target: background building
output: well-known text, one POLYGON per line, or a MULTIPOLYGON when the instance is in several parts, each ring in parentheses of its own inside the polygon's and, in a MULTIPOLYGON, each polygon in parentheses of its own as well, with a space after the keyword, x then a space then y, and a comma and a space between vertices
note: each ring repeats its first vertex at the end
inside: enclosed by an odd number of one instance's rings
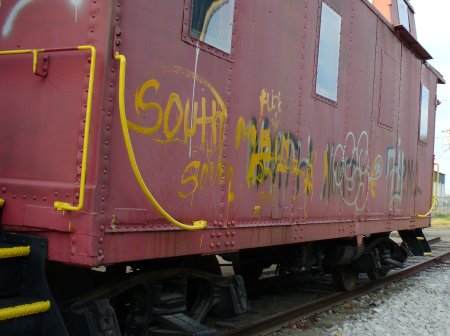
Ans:
POLYGON ((449 205, 449 198, 450 197, 446 196, 445 189, 445 177, 446 175, 442 173, 439 173, 435 171, 434 174, 434 184, 433 189, 434 191, 437 186, 437 197, 439 202, 438 206, 436 210, 434 210, 434 213, 441 214, 447 214, 450 212, 449 205))

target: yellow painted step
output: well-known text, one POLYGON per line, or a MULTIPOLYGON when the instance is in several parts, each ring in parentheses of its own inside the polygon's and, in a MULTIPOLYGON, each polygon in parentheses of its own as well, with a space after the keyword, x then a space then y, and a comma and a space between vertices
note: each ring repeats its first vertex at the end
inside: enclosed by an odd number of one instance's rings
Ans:
POLYGON ((18 246, 16 247, 8 247, 0 248, 0 259, 11 258, 24 256, 28 256, 30 252, 30 246, 18 246))
POLYGON ((50 309, 50 301, 49 300, 45 301, 41 301, 27 304, 18 305, 13 307, 0 308, 0 321, 12 319, 35 314, 46 312, 50 309))

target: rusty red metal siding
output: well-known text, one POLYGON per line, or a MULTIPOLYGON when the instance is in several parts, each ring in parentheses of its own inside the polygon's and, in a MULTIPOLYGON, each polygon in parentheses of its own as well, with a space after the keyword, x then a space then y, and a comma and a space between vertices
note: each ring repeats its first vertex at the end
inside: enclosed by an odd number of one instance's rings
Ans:
MULTIPOLYGON (((0 49, 55 47, 93 44, 98 50, 85 208, 80 213, 58 212, 52 208, 54 200, 76 201, 84 108, 89 62, 87 53, 52 55, 47 79, 36 78, 31 71, 31 57, 1 57, 0 100, 9 102, 1 112, 6 121, 1 125, 0 182, 6 202, 3 219, 8 228, 38 231, 50 239, 49 259, 86 265, 204 253, 216 253, 241 249, 352 236, 429 225, 429 219, 416 219, 417 213, 425 213, 430 204, 433 144, 418 144, 420 84, 425 82, 430 91, 429 140, 434 137, 436 77, 409 49, 403 46, 393 30, 372 6, 361 0, 344 1, 326 0, 326 4, 342 17, 338 89, 337 102, 316 95, 315 89, 322 1, 236 1, 231 56, 189 37, 190 1, 81 1, 82 6, 74 8, 70 1, 39 0, 25 7, 17 18, 10 36, 0 39, 0 49), (208 220, 206 230, 191 232, 179 230, 162 218, 146 199, 133 175, 125 148, 117 105, 118 64, 112 57, 115 50, 127 56, 125 102, 132 143, 143 178, 162 207, 179 221, 208 220), (45 24, 37 13, 50 13, 45 24), (11 84, 24 90, 11 90, 11 84)), ((0 8, 0 23, 5 23, 14 2, 0 8)))
POLYGON ((44 65, 43 58, 48 57, 48 75, 44 78, 33 75, 33 58, 31 54, 21 55, 0 55, 0 66, 2 70, 0 85, 1 114, 2 118, 0 154, 1 162, 0 175, 1 197, 7 201, 1 218, 6 228, 11 227, 15 230, 29 230, 47 235, 50 240, 49 259, 82 264, 98 264, 98 249, 93 247, 98 241, 97 234, 99 225, 94 225, 93 218, 99 218, 94 192, 101 177, 99 167, 99 130, 103 125, 104 89, 104 75, 107 59, 111 56, 110 45, 111 1, 81 1, 77 2, 67 1, 41 0, 32 2, 16 1, 3 2, 0 8, 0 50, 73 48, 82 45, 93 45, 97 48, 90 144, 87 169, 87 181, 85 206, 81 213, 68 213, 58 212, 52 207, 55 201, 77 202, 83 141, 83 135, 89 77, 90 53, 86 51, 73 51, 40 53, 37 64, 39 72, 44 65))
POLYGON ((421 85, 425 86, 429 89, 428 122, 428 139, 427 143, 419 142, 417 153, 418 163, 418 187, 420 191, 417 195, 415 208, 418 213, 426 213, 428 210, 428 205, 431 201, 430 200, 432 193, 432 182, 433 166, 426 158, 430 155, 429 152, 433 153, 434 147, 434 141, 435 131, 434 127, 435 123, 436 97, 437 77, 424 65, 422 65, 421 78, 421 85))

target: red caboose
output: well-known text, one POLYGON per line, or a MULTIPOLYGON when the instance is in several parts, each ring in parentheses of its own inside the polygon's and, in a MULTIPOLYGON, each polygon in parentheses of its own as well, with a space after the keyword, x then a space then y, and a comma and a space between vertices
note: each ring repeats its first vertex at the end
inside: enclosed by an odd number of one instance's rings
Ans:
POLYGON ((361 271, 376 279, 405 262, 406 251, 388 238, 391 231, 398 231, 414 255, 431 252, 421 230, 429 225, 432 196, 433 146, 437 83, 445 83, 441 75, 426 62, 431 57, 417 41, 413 9, 407 0, 238 1, 234 0, 101 0, 14 0, 0 4, 0 86, 1 116, 0 149, 1 247, 0 330, 61 335, 65 333, 93 335, 109 332, 132 334, 175 332, 213 334, 215 329, 199 324, 206 314, 241 313, 248 309, 242 277, 248 282, 256 281, 264 268, 277 263, 282 274, 319 267, 332 270, 337 283, 350 290, 361 271), (236 276, 222 279, 215 255, 232 261, 236 276))

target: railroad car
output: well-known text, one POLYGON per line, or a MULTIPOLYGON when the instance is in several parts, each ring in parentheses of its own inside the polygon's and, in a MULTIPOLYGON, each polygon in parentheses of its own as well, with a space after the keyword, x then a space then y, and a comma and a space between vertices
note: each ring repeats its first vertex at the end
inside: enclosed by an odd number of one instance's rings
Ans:
POLYGON ((409 253, 422 255, 431 252, 421 229, 429 226, 432 197, 434 123, 437 104, 436 87, 445 80, 427 61, 432 58, 417 40, 413 8, 407 0, 132 0, 8 0, 0 2, 0 187, 1 221, 0 244, 0 333, 6 335, 210 335, 217 333, 207 317, 244 313, 249 309, 244 286, 255 282, 265 268, 275 264, 280 275, 319 269, 332 273, 336 285, 351 291, 358 273, 367 273, 372 280, 383 277, 391 268, 400 267, 409 253), (232 263, 235 275, 222 276, 217 256, 232 263), (388 236, 397 230, 405 242, 401 247, 388 236))

